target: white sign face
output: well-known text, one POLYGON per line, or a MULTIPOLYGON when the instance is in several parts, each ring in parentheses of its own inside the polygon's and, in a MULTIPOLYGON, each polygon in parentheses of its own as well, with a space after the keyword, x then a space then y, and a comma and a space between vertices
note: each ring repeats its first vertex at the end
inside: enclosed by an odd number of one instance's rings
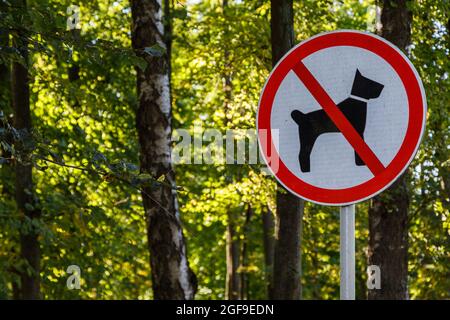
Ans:
POLYGON ((388 187, 406 168, 416 152, 424 129, 426 110, 425 94, 418 74, 407 58, 395 47, 385 40, 371 34, 353 31, 339 31, 319 35, 298 45, 282 58, 271 74, 263 91, 258 112, 258 129, 279 130, 279 140, 273 139, 274 150, 261 147, 263 155, 268 159, 274 151, 279 156, 280 168, 274 174, 285 187, 301 197, 318 203, 339 205, 354 203, 368 198, 388 187))
MULTIPOLYGON (((379 97, 358 103, 358 107, 366 108, 366 123, 364 133, 364 139, 386 168, 398 152, 405 136, 408 123, 408 103, 405 90, 399 77, 388 63, 372 52, 356 47, 343 46, 324 49, 304 59, 304 63, 336 104, 351 97, 351 90, 357 69, 364 76, 384 85, 379 97), (338 56, 340 61, 335 61, 338 56)), ((312 148, 310 156, 310 172, 302 172, 299 161, 299 154, 291 151, 298 149, 300 145, 299 126, 290 116, 294 109, 306 114, 323 109, 293 71, 290 71, 282 82, 275 97, 271 119, 271 128, 279 130, 279 145, 277 151, 281 159, 292 173, 304 181, 321 188, 334 189, 341 189, 356 186, 372 178, 372 173, 366 165, 360 166, 355 164, 354 150, 351 145, 340 132, 325 132, 319 135, 312 148)))

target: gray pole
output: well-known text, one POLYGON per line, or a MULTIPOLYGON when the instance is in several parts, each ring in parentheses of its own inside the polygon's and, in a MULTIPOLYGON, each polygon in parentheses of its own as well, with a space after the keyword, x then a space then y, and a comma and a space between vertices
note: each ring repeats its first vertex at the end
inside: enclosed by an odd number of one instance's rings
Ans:
POLYGON ((340 207, 340 280, 340 300, 355 300, 355 204, 347 206, 340 207))

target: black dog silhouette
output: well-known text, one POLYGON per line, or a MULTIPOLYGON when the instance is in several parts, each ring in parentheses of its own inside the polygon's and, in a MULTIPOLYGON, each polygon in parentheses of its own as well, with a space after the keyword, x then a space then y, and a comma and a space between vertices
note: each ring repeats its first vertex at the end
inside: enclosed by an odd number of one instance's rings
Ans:
MULTIPOLYGON (((384 87, 384 85, 362 76, 357 68, 353 83, 350 97, 337 104, 338 107, 362 138, 364 139, 364 132, 366 124, 367 108, 367 100, 371 99, 378 98, 384 87)), ((298 124, 299 128, 300 148, 299 157, 300 167, 302 172, 310 172, 310 157, 315 141, 322 134, 327 133, 340 132, 333 122, 328 116, 323 109, 305 114, 295 109, 291 114, 292 119, 298 124)), ((359 166, 366 165, 355 151, 355 163, 359 166)))

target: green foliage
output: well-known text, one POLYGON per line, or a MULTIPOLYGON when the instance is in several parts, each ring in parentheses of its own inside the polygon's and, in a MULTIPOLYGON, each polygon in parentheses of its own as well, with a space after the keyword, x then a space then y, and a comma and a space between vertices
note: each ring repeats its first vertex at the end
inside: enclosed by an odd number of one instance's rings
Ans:
POLYGON ((423 80, 427 96, 428 109, 427 122, 427 130, 424 135, 421 148, 412 165, 414 169, 414 177, 411 182, 413 199, 410 221, 410 255, 416 258, 410 262, 409 268, 412 280, 411 285, 411 298, 428 299, 448 299, 450 283, 448 269, 448 263, 450 236, 449 220, 450 216, 450 165, 450 124, 449 120, 450 104, 450 81, 449 77, 450 63, 449 57, 450 51, 450 26, 449 22, 450 3, 446 1, 433 1, 427 0, 413 6, 414 21, 412 33, 413 37, 413 44, 411 48, 411 57, 423 80))
MULTIPOLYGON (((44 4, 29 2, 29 11, 20 14, 30 23, 7 22, 1 19, 9 29, 19 28, 30 44, 31 102, 35 132, 22 134, 11 127, 9 131, 16 132, 15 142, 10 147, 21 146, 31 152, 32 159, 20 159, 20 150, 12 150, 2 142, 5 151, 10 152, 8 166, 2 165, 6 170, 15 161, 31 160, 36 168, 34 178, 42 216, 41 234, 42 252, 42 291, 45 298, 140 298, 151 297, 145 229, 145 219, 142 212, 139 188, 153 179, 140 177, 138 170, 136 135, 134 127, 134 108, 136 104, 134 91, 133 66, 135 54, 131 50, 128 28, 122 27, 123 21, 131 20, 125 6, 115 6, 113 10, 106 2, 97 6, 87 1, 81 4, 81 32, 66 31, 66 8, 69 3, 44 1, 44 4), (65 284, 67 277, 65 270, 72 263, 81 267, 83 290, 68 290, 65 284), (75 65, 78 70, 77 79, 69 79, 69 69, 75 65), (48 15, 53 16, 43 24, 35 20, 48 15), (105 25, 111 32, 105 32, 105 25)), ((18 265, 18 230, 23 224, 15 214, 14 201, 1 202, 2 250, 0 254, 1 270, 10 270, 18 265)), ((1 291, 11 293, 11 282, 7 279, 15 273, 2 273, 1 291)), ((14 61, 14 57, 5 56, 2 49, 2 58, 14 61)), ((5 14, 18 15, 15 8, 5 14)))

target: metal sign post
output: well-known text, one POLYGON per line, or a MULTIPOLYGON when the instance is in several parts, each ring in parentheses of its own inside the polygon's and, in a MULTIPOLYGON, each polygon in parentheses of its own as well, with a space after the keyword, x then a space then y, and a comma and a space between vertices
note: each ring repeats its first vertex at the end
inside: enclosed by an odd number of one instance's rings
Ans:
POLYGON ((340 300, 355 300, 355 204, 340 207, 340 263, 341 267, 340 274, 340 300))

